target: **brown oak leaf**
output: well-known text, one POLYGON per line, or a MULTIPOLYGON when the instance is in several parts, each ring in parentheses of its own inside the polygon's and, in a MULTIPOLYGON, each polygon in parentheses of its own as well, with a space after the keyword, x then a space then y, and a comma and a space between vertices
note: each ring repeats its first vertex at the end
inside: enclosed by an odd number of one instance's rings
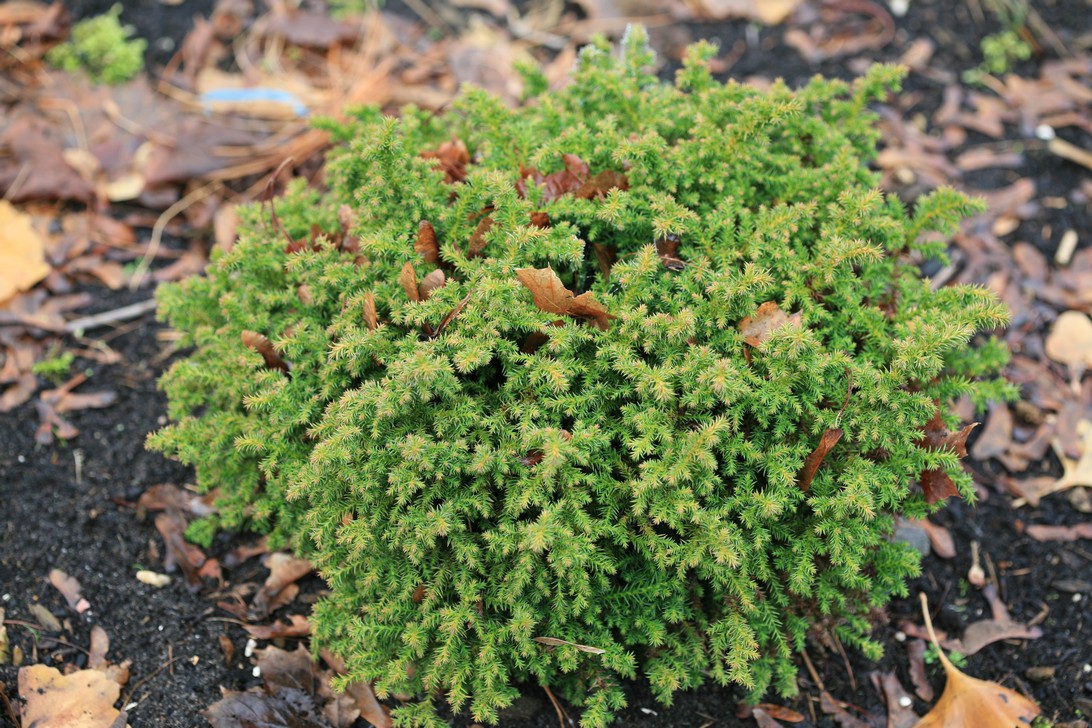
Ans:
MULTIPOLYGON (((949 432, 943 421, 939 406, 929 423, 923 428, 923 438, 917 443, 920 447, 930 450, 948 450, 953 452, 960 458, 967 457, 966 438, 978 423, 971 423, 957 432, 949 432)), ((943 468, 924 469, 918 478, 928 503, 932 504, 952 496, 958 497, 959 493, 950 477, 943 468)))
POLYGON ((790 315, 783 312, 776 302, 769 301, 760 305, 754 315, 746 317, 739 323, 739 329, 747 344, 756 348, 760 347, 768 338, 772 332, 786 325, 799 326, 801 318, 800 312, 790 315))
POLYGON ((439 161, 439 169, 445 174, 445 181, 449 184, 465 180, 467 173, 466 168, 470 161, 470 157, 466 145, 460 140, 456 138, 440 145, 437 150, 422 152, 420 156, 427 159, 435 159, 439 161))
POLYGON ((555 272, 548 267, 540 269, 517 269, 516 273, 522 284, 531 291, 534 305, 541 310, 550 313, 587 319, 597 328, 603 331, 607 330, 610 319, 617 318, 610 314, 601 304, 596 301, 589 291, 577 296, 566 288, 555 272))

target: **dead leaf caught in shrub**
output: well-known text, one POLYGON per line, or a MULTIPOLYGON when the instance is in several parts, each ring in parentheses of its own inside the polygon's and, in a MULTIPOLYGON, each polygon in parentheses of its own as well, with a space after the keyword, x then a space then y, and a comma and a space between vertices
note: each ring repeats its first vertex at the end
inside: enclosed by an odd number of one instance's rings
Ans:
POLYGON ((594 300, 593 296, 589 291, 577 296, 566 288, 555 272, 551 268, 534 269, 526 268, 515 271, 521 283, 531 291, 534 305, 544 312, 584 319, 600 330, 606 331, 610 320, 616 317, 607 312, 606 308, 594 300))

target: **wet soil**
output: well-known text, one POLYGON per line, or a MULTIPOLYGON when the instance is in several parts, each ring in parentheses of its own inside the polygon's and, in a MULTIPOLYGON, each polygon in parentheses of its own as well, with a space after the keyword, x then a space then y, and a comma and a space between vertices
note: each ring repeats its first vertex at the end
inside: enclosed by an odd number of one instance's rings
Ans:
MULTIPOLYGON (((123 355, 123 363, 107 366, 79 359, 77 365, 92 372, 87 388, 116 390, 119 400, 107 409, 71 413, 70 419, 82 432, 71 442, 36 448, 34 440, 38 419, 32 403, 0 417, 0 608, 5 609, 11 643, 24 651, 27 663, 83 665, 91 625, 102 625, 111 640, 110 660, 132 659, 132 680, 122 691, 131 726, 184 727, 207 725, 199 713, 221 697, 221 687, 236 690, 258 683, 242 650, 248 636, 231 616, 216 608, 213 590, 190 592, 180 578, 161 590, 142 584, 133 577, 139 568, 161 569, 163 546, 150 518, 140 519, 133 505, 142 492, 156 483, 191 483, 192 472, 144 449, 144 437, 164 423, 165 403, 154 382, 166 364, 160 326, 150 317, 95 333, 123 355), (70 610, 46 578, 53 567, 79 578, 92 609, 80 615, 70 610), (45 605, 64 625, 63 635, 26 628, 34 603, 45 605), (234 644, 235 659, 226 663, 220 637, 234 644)), ((1021 523, 1073 524, 1086 519, 1059 495, 1044 499, 1039 507, 1016 510, 994 484, 1001 471, 994 465, 967 461, 980 487, 981 500, 973 506, 956 501, 934 519, 952 530, 958 553, 954 559, 925 558, 922 577, 910 584, 909 597, 889 604, 887 624, 877 625, 875 636, 887 649, 880 663, 816 649, 811 656, 827 691, 873 716, 884 716, 883 700, 867 679, 871 670, 895 671, 909 689, 905 644, 899 640, 898 620, 920 623, 917 594, 924 590, 933 606, 938 627, 959 634, 967 624, 990 615, 987 602, 967 582, 971 541, 978 541, 1014 620, 1037 620, 1044 633, 1040 639, 997 643, 968 659, 969 673, 1003 683, 1036 699, 1047 718, 1060 723, 1092 715, 1092 543, 1040 543, 1021 534, 1021 523)), ((899 23, 895 42, 871 56, 878 60, 897 58, 913 38, 928 36, 937 40, 938 66, 957 71, 978 64, 980 38, 997 27, 976 22, 969 3, 915 0, 899 23)), ((711 686, 679 695, 670 709, 656 703, 641 685, 630 685, 628 707, 617 724, 652 728, 755 725, 734 716, 741 691, 711 686)), ((784 28, 762 29, 728 73, 733 76, 782 76, 795 85, 817 72, 846 77, 855 75, 848 59, 811 65, 783 43, 784 28)), ((151 41, 151 60, 163 63, 167 36, 177 46, 195 13, 209 10, 205 0, 173 6, 150 0, 128 0, 122 17, 151 41)), ((1075 229, 1088 239, 1092 224, 1087 207, 1047 208, 1021 226, 1020 237, 1052 255, 1062 230, 1075 229)), ((993 181, 999 187, 1017 177, 1033 177, 1044 195, 1065 194, 1081 182, 1081 169, 1031 148, 1024 166, 993 181)), ((557 726, 553 708, 541 689, 528 685, 524 698, 502 716, 503 726, 557 726)), ((1089 12, 1083 0, 1036 3, 1045 21, 1065 38, 1073 39, 1075 21, 1089 12)), ((686 26, 692 38, 717 37, 725 49, 757 33, 744 22, 686 26)), ((802 725, 834 726, 817 708, 818 688, 802 669, 800 698, 786 702, 807 717, 802 725)), ((914 102, 906 113, 930 112, 940 104, 942 86, 913 75, 907 84, 914 102)), ((113 292, 95 289, 96 303, 89 314, 151 297, 151 291, 113 292)), ((15 701, 17 667, 0 665, 0 695, 15 701)), ((229 584, 262 579, 256 564, 224 572, 229 584)), ((106 9, 111 1, 83 0, 69 4, 77 17, 106 9)), ((209 553, 217 557, 252 537, 222 535, 209 553)), ((0 726, 16 725, 1 696, 0 726)), ((929 674, 939 694, 944 679, 935 667, 929 674)), ((1040 471, 1061 473, 1051 455, 1040 471)), ((921 715, 930 707, 915 697, 913 706, 921 715)), ((322 586, 314 582, 305 591, 313 595, 322 586)), ((1091 147, 1092 138, 1070 140, 1091 147)), ((1024 70, 1034 76, 1034 60, 1024 70)))

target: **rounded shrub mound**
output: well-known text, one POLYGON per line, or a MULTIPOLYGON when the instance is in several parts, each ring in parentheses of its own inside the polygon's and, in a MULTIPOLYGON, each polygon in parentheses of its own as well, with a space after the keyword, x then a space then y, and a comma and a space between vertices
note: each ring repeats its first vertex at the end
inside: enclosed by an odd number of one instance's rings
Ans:
POLYGON ((198 540, 223 527, 260 529, 315 561, 331 590, 313 612, 314 643, 345 658, 351 680, 373 681, 379 694, 425 696, 394 711, 400 725, 438 725, 433 696, 491 723, 525 680, 551 686, 585 707, 583 725, 605 725, 624 702, 619 681, 640 676, 662 701, 708 680, 745 686, 755 698, 769 689, 794 693, 796 655, 810 633, 878 652, 868 635, 878 611, 918 568, 917 554, 891 538, 896 516, 923 517, 946 495, 973 493, 957 462, 967 432, 948 432, 942 412, 953 398, 968 393, 978 402, 1007 393, 990 375, 1005 359, 996 341, 968 344, 975 333, 1004 323, 1004 308, 984 289, 959 285, 933 290, 914 263, 944 252, 943 238, 975 205, 950 189, 920 199, 911 215, 898 200, 882 196, 867 165, 877 141, 867 103, 897 85, 899 71, 881 66, 853 84, 817 79, 795 92, 778 83, 766 90, 713 80, 705 65, 713 49, 696 45, 672 86, 656 82, 642 31, 630 31, 618 58, 603 40, 583 50, 571 85, 549 93, 541 76, 527 70, 528 103, 515 110, 473 87, 444 115, 408 110, 397 120, 359 109, 350 124, 327 124, 336 140, 322 191, 294 182, 274 206, 247 208, 238 244, 215 257, 207 276, 161 290, 161 312, 195 349, 164 377, 173 424, 150 438, 152 446, 195 465, 200 487, 220 489, 219 513, 190 532, 198 540))

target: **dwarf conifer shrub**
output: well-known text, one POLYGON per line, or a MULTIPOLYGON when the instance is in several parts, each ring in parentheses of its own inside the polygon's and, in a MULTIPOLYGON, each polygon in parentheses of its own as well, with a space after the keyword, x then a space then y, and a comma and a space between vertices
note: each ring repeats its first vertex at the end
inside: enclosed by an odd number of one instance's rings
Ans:
MULTIPOLYGON (((975 204, 950 189, 920 199, 911 215, 896 198, 882 196, 868 167, 876 139, 867 103, 896 85, 900 72, 880 66, 853 84, 817 79, 795 92, 779 83, 764 91, 714 80, 706 68, 710 46, 694 46, 674 85, 657 83, 641 30, 630 32, 618 59, 603 40, 583 50, 572 85, 512 109, 473 87, 444 115, 407 110, 399 120, 363 108, 348 125, 327 124, 337 139, 323 191, 295 182, 275 205, 247 208, 239 243, 216 256, 206 276, 161 289, 161 312, 195 349, 163 378, 174 424, 151 437, 152 446, 195 465, 201 488, 219 488, 219 514, 191 534, 207 540, 215 528, 256 528, 314 560, 332 589, 313 612, 314 641, 345 658, 350 678, 374 681, 379 694, 439 695, 487 723, 517 696, 516 681, 545 683, 585 706, 583 725, 605 725, 623 702, 619 679, 643 676, 661 700, 707 681, 794 693, 795 656, 810 632, 825 632, 875 655, 870 618, 918 570, 917 556, 891 538, 895 516, 923 517, 947 494, 973 495, 957 461, 967 432, 948 433, 942 413, 952 398, 969 393, 977 402, 1006 393, 996 380, 981 381, 1005 359, 1000 344, 971 337, 1005 322, 1005 310, 988 291, 967 285, 932 289, 913 261, 943 254, 942 239, 975 204)), ((440 725, 430 698, 396 709, 401 725, 440 725)), ((528 88, 541 92, 542 78, 528 71, 528 88)))

